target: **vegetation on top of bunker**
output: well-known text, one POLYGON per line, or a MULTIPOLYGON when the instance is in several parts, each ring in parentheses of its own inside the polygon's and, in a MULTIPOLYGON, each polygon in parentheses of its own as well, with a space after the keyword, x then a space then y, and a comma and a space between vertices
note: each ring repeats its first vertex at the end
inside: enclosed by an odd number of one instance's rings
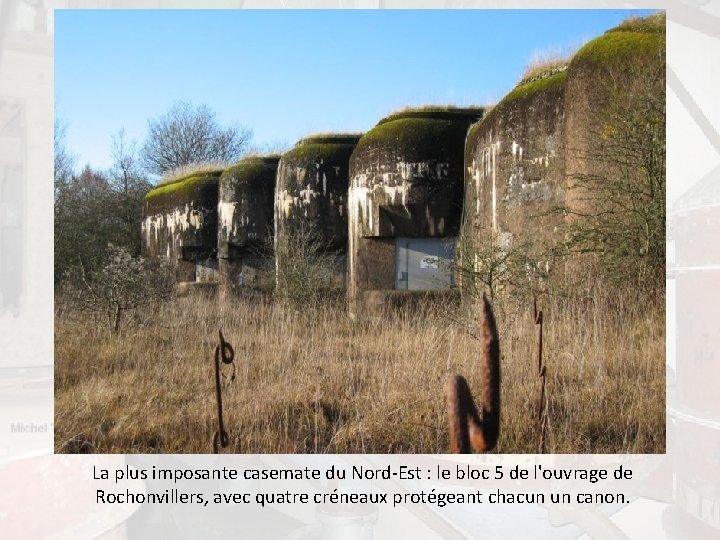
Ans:
POLYGON ((362 137, 363 133, 359 132, 320 132, 308 135, 302 138, 296 143, 295 147, 298 147, 310 144, 356 144, 358 140, 362 137))
POLYGON ((512 90, 480 120, 471 126, 467 138, 468 144, 474 147, 474 141, 482 127, 493 121, 498 113, 509 105, 518 105, 529 100, 537 98, 542 100, 549 94, 560 94, 564 92, 567 80, 567 71, 564 67, 557 70, 552 70, 543 75, 538 76, 529 81, 520 83, 512 90))
POLYGON ((577 52, 564 55, 557 53, 540 53, 528 63, 518 84, 495 106, 487 110, 483 118, 474 124, 468 133, 468 143, 472 141, 481 127, 492 120, 501 106, 540 96, 545 92, 558 93, 564 91, 567 80, 567 68, 576 69, 581 65, 588 63, 593 64, 604 63, 629 55, 638 56, 655 53, 664 52, 665 12, 650 15, 646 17, 630 17, 601 36, 583 45, 577 52))
POLYGON ((156 186, 160 186, 184 181, 193 176, 208 175, 213 175, 222 173, 231 163, 224 161, 200 161, 177 167, 173 169, 163 176, 158 182, 156 186))
POLYGON ((430 119, 445 119, 450 120, 455 119, 460 120, 465 118, 476 119, 481 118, 487 106, 474 106, 460 107, 452 105, 425 105, 413 107, 408 106, 393 112, 380 120, 376 125, 376 127, 388 122, 403 119, 417 118, 430 119))
POLYGON ((571 68, 581 64, 603 64, 619 59, 644 55, 664 53, 665 35, 665 13, 657 13, 644 18, 636 17, 628 19, 599 37, 590 41, 575 54, 571 63, 571 68))
POLYGON ((341 162, 348 159, 350 154, 361 137, 361 134, 343 133, 334 134, 328 133, 314 135, 301 139, 293 148, 282 154, 281 160, 283 164, 294 163, 306 163, 321 159, 331 162, 336 161, 341 162))
POLYGON ((224 169, 220 168, 207 168, 192 172, 186 175, 171 179, 166 182, 159 184, 148 192, 145 196, 145 201, 162 197, 173 196, 180 199, 191 197, 198 189, 210 184, 217 183, 224 169))
POLYGON ((363 136, 358 143, 356 155, 360 155, 361 151, 368 148, 389 146, 395 149, 401 149, 405 159, 425 159, 429 156, 436 156, 439 150, 444 153, 462 147, 468 128, 472 121, 476 120, 481 115, 460 114, 443 112, 421 111, 415 112, 411 111, 404 115, 386 119, 380 122, 363 136))
POLYGON ((666 13, 662 11, 644 17, 638 16, 629 17, 622 22, 616 27, 609 30, 605 34, 618 31, 627 32, 660 33, 664 34, 666 30, 666 13))
POLYGON ((249 182, 257 178, 262 173, 264 168, 269 167, 276 167, 280 159, 280 155, 272 155, 262 156, 259 155, 255 156, 248 156, 236 163, 230 166, 224 170, 220 177, 220 182, 232 181, 238 183, 242 183, 249 182))
POLYGON ((547 51, 539 51, 533 54, 525 67, 520 80, 517 86, 539 79, 547 77, 559 72, 567 68, 576 51, 565 54, 558 50, 549 50, 547 51))

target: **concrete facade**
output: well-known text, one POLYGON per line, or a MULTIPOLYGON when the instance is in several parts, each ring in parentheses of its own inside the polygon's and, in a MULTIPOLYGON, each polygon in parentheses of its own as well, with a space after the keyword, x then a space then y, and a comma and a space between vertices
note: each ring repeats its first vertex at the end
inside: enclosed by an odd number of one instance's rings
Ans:
POLYGON ((280 156, 252 156, 244 159, 224 171, 219 180, 218 223, 218 256, 220 293, 225 294, 241 287, 264 288, 269 285, 263 281, 263 271, 270 256, 269 249, 273 234, 274 212, 274 195, 276 175, 280 156))
POLYGON ((147 193, 143 202, 142 247, 144 256, 152 258, 164 258, 176 264, 178 282, 216 282, 218 265, 217 261, 218 187, 221 170, 195 173, 158 186, 147 193))
MULTIPOLYGON (((635 173, 642 182, 640 166, 628 162, 622 171, 616 170, 623 157, 610 147, 618 130, 618 123, 632 117, 627 110, 618 116, 616 110, 628 94, 640 102, 645 95, 664 105, 664 81, 656 74, 664 70, 664 21, 639 19, 610 30, 582 47, 566 66, 555 67, 522 81, 470 130, 466 145, 465 182, 466 202, 463 222, 464 264, 475 272, 516 250, 526 258, 522 280, 536 291, 542 290, 554 279, 573 271, 586 272, 588 259, 555 260, 556 247, 565 241, 569 225, 580 215, 598 211, 600 200, 583 186, 624 175, 627 182, 635 173)), ((639 112, 637 122, 643 121, 639 112)))
MULTIPOLYGON (((297 143, 295 147, 282 155, 278 166, 275 195, 275 243, 282 242, 293 236, 312 235, 312 243, 337 254, 341 263, 336 273, 338 282, 343 283, 345 274, 344 260, 347 249, 348 213, 347 204, 349 165, 350 157, 360 137, 355 134, 328 134, 304 138, 297 143)), ((288 263, 282 255, 283 250, 276 248, 276 268, 281 273, 288 263)))
POLYGON ((515 249, 522 250, 547 270, 550 261, 543 259, 546 248, 557 241, 557 230, 564 217, 552 209, 564 204, 565 168, 564 134, 565 92, 567 72, 564 67, 522 82, 468 132, 465 154, 465 186, 466 200, 463 228, 463 264, 473 271, 480 271, 483 264, 494 264, 490 259, 500 252, 515 249))
POLYGON ((382 120, 360 140, 350 162, 349 218, 348 305, 351 316, 379 314, 389 308, 397 307, 419 294, 429 296, 450 288, 452 279, 447 278, 454 255, 454 244, 460 226, 463 203, 463 152, 466 133, 471 123, 481 117, 482 109, 439 109, 427 108, 396 113, 382 120))

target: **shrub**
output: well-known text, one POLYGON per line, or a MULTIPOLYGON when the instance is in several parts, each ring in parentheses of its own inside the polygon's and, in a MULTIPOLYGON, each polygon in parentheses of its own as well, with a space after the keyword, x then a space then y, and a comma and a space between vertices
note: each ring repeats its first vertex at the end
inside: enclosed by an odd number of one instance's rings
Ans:
POLYGON ((298 228, 275 239, 275 255, 277 263, 276 292, 280 298, 295 304, 312 304, 324 297, 339 295, 343 286, 339 277, 342 267, 341 255, 330 247, 315 227, 310 226, 298 228))
MULTIPOLYGON (((641 55, 632 59, 623 58, 605 65, 603 75, 593 91, 602 97, 591 110, 588 130, 577 146, 568 149, 568 155, 590 165, 580 172, 571 172, 568 196, 575 201, 566 233, 566 245, 571 254, 589 253, 596 256, 604 279, 612 283, 635 283, 649 290, 662 289, 665 277, 666 148, 665 95, 665 58, 641 55)), ((664 56, 664 47, 658 46, 655 54, 664 56)))
POLYGON ((98 321, 104 319, 112 332, 118 332, 127 312, 169 299, 173 294, 175 285, 174 270, 167 261, 151 260, 133 256, 126 248, 109 245, 106 262, 96 270, 87 273, 82 265, 72 267, 68 270, 64 283, 63 298, 70 308, 95 315, 98 321))

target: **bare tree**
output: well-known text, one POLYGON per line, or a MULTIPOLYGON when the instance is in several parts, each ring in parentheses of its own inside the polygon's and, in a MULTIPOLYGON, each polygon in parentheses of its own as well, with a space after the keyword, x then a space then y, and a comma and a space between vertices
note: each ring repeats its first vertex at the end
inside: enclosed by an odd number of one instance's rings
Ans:
POLYGON ((223 127, 218 123, 215 113, 206 105, 195 106, 189 102, 177 102, 162 116, 149 120, 149 135, 140 152, 143 165, 149 173, 161 175, 175 168, 197 162, 222 161, 226 162, 238 160, 248 147, 252 134, 250 129, 235 125, 223 127))
POLYGON ((135 141, 127 142, 123 128, 112 138, 112 149, 113 165, 107 174, 115 198, 114 211, 125 240, 122 244, 130 246, 132 254, 136 256, 140 254, 141 245, 140 234, 142 215, 142 203, 145 193, 150 189, 151 185, 147 178, 142 174, 137 156, 137 145, 135 141))
POLYGON ((127 249, 109 244, 106 249, 107 255, 101 266, 90 273, 80 264, 69 269, 64 284, 62 299, 70 307, 79 311, 95 314, 106 321, 109 329, 113 332, 119 332, 125 314, 141 307, 159 303, 172 297, 174 289, 174 270, 167 261, 152 261, 139 257, 133 257, 127 249))
POLYGON ((114 206, 112 199, 112 190, 105 175, 87 165, 80 173, 70 175, 56 192, 55 202, 54 237, 55 283, 61 282, 69 267, 80 262, 88 269, 94 269, 104 256, 108 242, 118 243, 118 229, 110 211, 114 206))
POLYGON ((65 145, 65 137, 68 124, 56 116, 54 123, 54 189, 55 199, 57 199, 61 192, 68 184, 73 174, 74 162, 74 157, 67 149, 65 145))
POLYGON ((571 253, 592 253, 598 255, 605 277, 618 282, 635 282, 655 291, 663 287, 665 276, 665 260, 666 158, 665 82, 664 48, 658 52, 661 60, 640 58, 611 65, 595 90, 606 99, 594 107, 584 146, 587 150, 569 148, 569 156, 594 164, 586 173, 572 173, 569 191, 579 208, 569 213, 574 217, 567 230, 566 243, 571 253))
POLYGON ((151 185, 144 176, 138 164, 134 143, 127 144, 122 129, 113 140, 113 166, 105 171, 94 169, 87 164, 77 175, 73 170, 73 159, 63 145, 63 123, 56 121, 55 134, 55 201, 54 210, 55 280, 57 285, 64 280, 70 267, 80 265, 88 272, 92 272, 105 260, 109 243, 125 248, 134 256, 139 255, 141 243, 140 235, 143 197, 151 185))
POLYGON ((310 306, 324 297, 338 296, 341 288, 337 278, 342 266, 340 255, 330 247, 319 230, 314 225, 290 230, 275 238, 274 249, 277 263, 276 282, 276 294, 284 300, 296 305, 310 306))

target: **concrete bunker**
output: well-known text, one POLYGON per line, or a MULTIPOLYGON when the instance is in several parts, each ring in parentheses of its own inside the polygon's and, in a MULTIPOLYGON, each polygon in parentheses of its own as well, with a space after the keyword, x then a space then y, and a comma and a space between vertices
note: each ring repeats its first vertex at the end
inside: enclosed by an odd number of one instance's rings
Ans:
MULTIPOLYGON (((610 149, 607 142, 620 139, 616 132, 628 139, 639 137, 634 132, 636 127, 651 120, 648 109, 658 107, 665 111, 665 13, 657 13, 649 16, 630 18, 584 45, 573 57, 569 67, 566 95, 565 117, 566 175, 569 179, 585 177, 610 177, 617 172, 617 164, 627 161, 627 169, 640 170, 636 155, 610 149)), ((574 211, 584 211, 586 195, 580 190, 571 190, 568 194, 567 206, 574 211)), ((631 142, 623 141, 618 143, 635 147, 648 143, 641 138, 631 142)))
POLYGON ((273 213, 275 182, 280 156, 276 156, 253 156, 247 157, 225 170, 219 180, 218 221, 218 248, 219 282, 221 293, 225 294, 241 287, 266 288, 272 286, 262 279, 270 255, 269 248, 273 232, 273 213))
POLYGON ((350 157, 359 139, 360 134, 324 134, 302 138, 293 148, 282 155, 278 166, 275 195, 275 238, 276 266, 278 279, 292 265, 295 254, 292 250, 302 250, 331 252, 337 256, 337 267, 334 271, 336 285, 344 285, 346 264, 348 223, 347 199, 350 157), (282 248, 291 244, 291 250, 282 248))
MULTIPOLYGON (((468 270, 482 273, 513 252, 521 253, 527 261, 533 261, 547 272, 548 262, 542 258, 553 243, 563 216, 553 210, 564 202, 565 164, 564 135, 565 91, 567 76, 567 65, 542 72, 522 81, 477 123, 473 125, 468 133, 465 152, 465 209, 463 219, 461 265, 468 270)), ((492 287, 503 285, 495 282, 492 287)), ((463 277, 471 274, 464 271, 463 277)))
POLYGON ((178 283, 199 282, 216 282, 218 265, 217 256, 217 235, 218 184, 222 170, 214 169, 206 171, 199 171, 158 185, 146 194, 143 201, 142 244, 143 255, 152 258, 164 258, 176 265, 176 274, 178 283))
POLYGON ((414 302, 419 298, 433 296, 454 286, 453 262, 463 206, 463 161, 465 137, 470 124, 483 116, 480 108, 428 108, 399 111, 383 119, 359 141, 350 162, 349 218, 348 305, 351 318, 361 314, 380 314, 388 308, 414 302))
MULTIPOLYGON (((658 72, 664 73, 664 15, 656 15, 643 19, 630 19, 583 46, 565 65, 551 67, 523 80, 475 125, 469 131, 466 144, 465 165, 465 212, 463 220, 463 264, 481 274, 483 265, 492 265, 517 253, 522 259, 522 274, 513 281, 540 286, 583 264, 578 256, 560 265, 554 258, 555 248, 566 239, 567 226, 578 215, 596 211, 602 201, 578 187, 590 179, 612 178, 618 165, 612 159, 623 161, 623 156, 610 154, 607 149, 621 126, 610 111, 629 94, 637 97, 650 96, 664 106, 664 78, 656 76, 658 72)), ((634 167, 628 160, 626 170, 634 167)))

